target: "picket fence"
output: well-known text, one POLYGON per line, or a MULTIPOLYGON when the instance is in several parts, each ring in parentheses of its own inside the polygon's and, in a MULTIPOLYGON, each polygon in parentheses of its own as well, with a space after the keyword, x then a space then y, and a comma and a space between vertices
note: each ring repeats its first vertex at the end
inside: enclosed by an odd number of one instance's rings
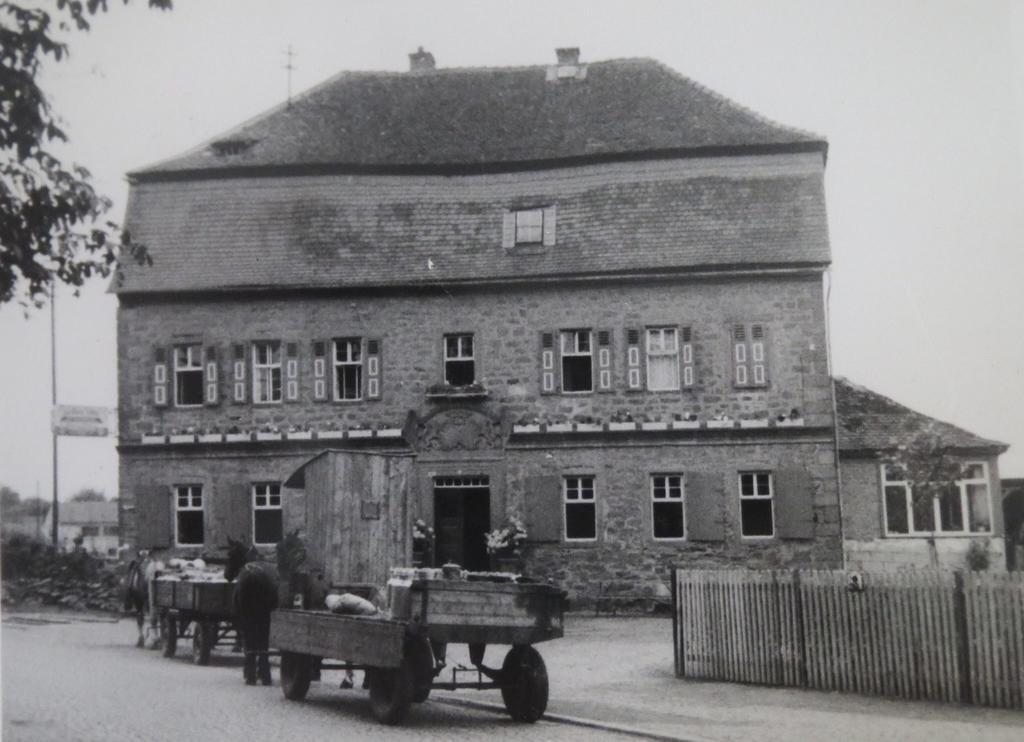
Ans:
POLYGON ((673 577, 673 618, 676 676, 809 688, 1024 709, 1024 573, 996 574, 922 570, 883 574, 809 570, 678 570, 673 577))

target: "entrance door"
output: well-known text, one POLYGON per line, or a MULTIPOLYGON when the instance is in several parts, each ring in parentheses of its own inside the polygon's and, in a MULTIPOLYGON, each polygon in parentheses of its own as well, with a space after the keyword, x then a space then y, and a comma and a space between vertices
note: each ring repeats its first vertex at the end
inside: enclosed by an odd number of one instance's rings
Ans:
POLYGON ((435 554, 436 566, 454 562, 471 571, 486 571, 489 567, 485 535, 490 528, 490 492, 488 479, 484 477, 439 477, 435 482, 434 496, 435 530, 435 554))

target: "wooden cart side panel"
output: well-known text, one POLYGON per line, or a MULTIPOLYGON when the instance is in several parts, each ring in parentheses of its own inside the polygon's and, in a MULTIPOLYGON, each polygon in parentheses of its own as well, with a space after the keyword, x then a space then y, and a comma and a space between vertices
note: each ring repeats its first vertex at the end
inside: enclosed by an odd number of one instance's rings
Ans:
POLYGON ((270 645, 276 649, 377 667, 397 667, 401 664, 406 627, 400 622, 344 616, 323 612, 288 610, 278 610, 271 614, 270 645))
MULTIPOLYGON (((442 581, 430 581, 421 590, 426 589, 426 615, 420 618, 432 631, 438 626, 461 627, 485 627, 496 632, 504 628, 518 636, 533 636, 535 641, 563 636, 563 605, 561 592, 546 585, 530 585, 471 583, 454 583, 442 581)), ((422 598, 421 592, 412 599, 415 607, 422 598)), ((489 640, 495 644, 499 640, 489 640)), ((511 643, 524 643, 517 640, 511 643)))
POLYGON ((193 590, 193 601, 196 611, 207 614, 224 616, 233 614, 233 595, 235 584, 225 582, 210 582, 208 583, 195 583, 193 590))
POLYGON ((154 591, 154 603, 157 608, 174 608, 174 588, 177 583, 169 581, 156 580, 154 591))

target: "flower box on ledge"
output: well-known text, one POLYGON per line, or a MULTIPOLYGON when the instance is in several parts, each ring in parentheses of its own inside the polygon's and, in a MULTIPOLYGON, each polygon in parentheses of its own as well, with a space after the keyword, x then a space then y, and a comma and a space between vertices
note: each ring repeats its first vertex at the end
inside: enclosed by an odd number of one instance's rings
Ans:
POLYGON ((575 423, 575 431, 580 433, 599 432, 603 431, 603 425, 599 423, 575 423))
POLYGON ((290 431, 286 434, 287 440, 312 440, 313 435, 312 431, 290 431))
POLYGON ((402 437, 402 430, 395 428, 387 428, 385 429, 381 429, 377 431, 377 438, 397 439, 402 437))
POLYGON ((247 432, 241 432, 237 433, 225 433, 225 442, 249 442, 251 439, 251 433, 247 432))
POLYGON ((784 420, 776 421, 776 427, 804 427, 804 418, 793 418, 784 420))
POLYGON ((256 441, 278 441, 282 439, 282 434, 279 432, 256 432, 256 441))
POLYGON ((547 432, 552 433, 563 433, 572 431, 572 423, 564 422, 558 423, 551 423, 547 425, 547 432))
POLYGON ((348 438, 352 439, 371 438, 373 435, 373 431, 369 429, 351 429, 347 431, 348 438))
POLYGON ((637 429, 637 423, 633 421, 612 421, 608 423, 608 429, 611 431, 632 431, 637 429))
POLYGON ((538 424, 517 424, 513 426, 513 433, 523 433, 528 434, 539 433, 541 426, 538 424))
POLYGON ((734 420, 709 420, 705 423, 708 429, 730 429, 734 428, 735 424, 734 420))
POLYGON ((648 431, 662 431, 668 429, 668 422, 664 421, 646 421, 641 424, 643 430, 648 431))
POLYGON ((190 443, 194 443, 196 438, 195 433, 190 433, 188 434, 173 434, 169 436, 169 442, 173 444, 190 443))
POLYGON ((344 431, 338 430, 317 431, 317 440, 336 440, 343 439, 345 435, 344 431))
POLYGON ((166 442, 166 436, 162 434, 143 434, 141 440, 143 444, 162 444, 166 442))
POLYGON ((223 437, 222 433, 203 433, 198 435, 198 441, 201 443, 218 443, 222 441, 223 437))
POLYGON ((700 420, 673 420, 671 424, 671 429, 692 430, 700 429, 700 420))
POLYGON ((768 428, 768 421, 766 417, 765 419, 757 419, 739 420, 740 427, 745 429, 754 428, 768 428))

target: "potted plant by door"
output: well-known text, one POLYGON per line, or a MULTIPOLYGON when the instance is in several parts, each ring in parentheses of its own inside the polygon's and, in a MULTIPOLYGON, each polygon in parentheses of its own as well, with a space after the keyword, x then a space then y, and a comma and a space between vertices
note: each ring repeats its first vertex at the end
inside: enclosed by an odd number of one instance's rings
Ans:
POLYGON ((500 572, 521 573, 523 568, 521 546, 527 537, 527 533, 521 518, 517 515, 511 515, 503 526, 485 534, 488 554, 490 555, 493 569, 500 572))
POLYGON ((434 529, 429 527, 422 519, 418 518, 413 522, 413 567, 428 567, 433 566, 434 534, 434 529))

